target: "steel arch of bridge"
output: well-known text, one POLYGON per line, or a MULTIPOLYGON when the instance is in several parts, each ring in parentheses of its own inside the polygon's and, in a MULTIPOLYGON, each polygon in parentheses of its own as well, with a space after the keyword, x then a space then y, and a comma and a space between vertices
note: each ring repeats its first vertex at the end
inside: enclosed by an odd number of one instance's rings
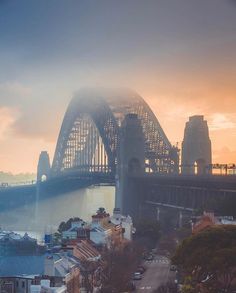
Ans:
POLYGON ((115 174, 118 156, 118 152, 120 129, 121 124, 126 114, 131 113, 135 113, 141 121, 145 138, 145 152, 147 171, 166 173, 171 173, 176 171, 178 167, 178 153, 176 148, 171 145, 153 112, 144 100, 135 92, 128 90, 85 89, 78 92, 71 101, 65 114, 59 135, 52 165, 52 175, 60 175, 66 171, 75 171, 84 173, 99 172, 111 173, 115 174))

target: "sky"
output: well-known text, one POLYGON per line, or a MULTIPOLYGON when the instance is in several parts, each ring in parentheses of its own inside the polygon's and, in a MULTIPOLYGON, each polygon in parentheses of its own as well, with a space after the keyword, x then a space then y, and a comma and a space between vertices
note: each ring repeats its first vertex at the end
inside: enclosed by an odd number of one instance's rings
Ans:
POLYGON ((47 150, 52 161, 58 135, 65 110, 74 93, 79 89, 86 86, 128 87, 138 92, 148 103, 156 115, 171 143, 181 145, 185 123, 191 115, 202 114, 208 122, 213 151, 213 162, 228 163, 236 162, 236 0, 50 0, 0 0, 0 170, 14 173, 25 172, 36 172, 38 158, 40 151, 47 150))

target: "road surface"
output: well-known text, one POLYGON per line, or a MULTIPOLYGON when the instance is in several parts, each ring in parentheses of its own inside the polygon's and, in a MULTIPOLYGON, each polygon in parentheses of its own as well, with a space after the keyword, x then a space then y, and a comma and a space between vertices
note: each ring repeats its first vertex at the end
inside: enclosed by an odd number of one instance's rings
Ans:
POLYGON ((145 273, 142 276, 142 280, 138 281, 135 281, 136 288, 136 292, 139 293, 143 293, 148 292, 150 293, 156 289, 161 285, 166 283, 169 281, 174 281, 175 279, 175 272, 170 271, 170 261, 167 257, 158 255, 158 256, 153 257, 155 258, 151 261, 145 261, 144 264, 147 269, 145 273))

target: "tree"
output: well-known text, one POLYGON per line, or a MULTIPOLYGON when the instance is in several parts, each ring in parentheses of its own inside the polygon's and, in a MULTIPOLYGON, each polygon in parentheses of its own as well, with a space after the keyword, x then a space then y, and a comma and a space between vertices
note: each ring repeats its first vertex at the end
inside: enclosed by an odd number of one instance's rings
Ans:
POLYGON ((104 263, 104 268, 102 274, 102 293, 117 293, 127 291, 127 286, 129 285, 132 275, 136 268, 140 259, 141 252, 139 248, 130 243, 123 246, 124 247, 118 246, 120 247, 114 245, 108 249, 105 249, 102 255, 102 259, 104 263))
POLYGON ((99 207, 96 213, 99 214, 106 214, 106 211, 104 207, 99 207))
POLYGON ((212 227, 197 234, 191 236, 183 241, 176 251, 176 252, 172 260, 184 273, 186 286, 195 288, 187 292, 200 292, 204 290, 209 290, 206 292, 219 292, 223 290, 222 292, 232 292, 233 280, 235 284, 236 272, 236 227, 232 225, 221 225, 212 227))
POLYGON ((138 242, 149 248, 153 248, 156 244, 160 237, 160 227, 159 223, 153 220, 146 219, 142 219, 142 220, 136 223, 135 225, 136 229, 135 238, 138 242))
POLYGON ((96 261, 85 260, 80 262, 80 266, 82 279, 82 286, 86 291, 88 293, 92 293, 94 289, 94 285, 98 287, 98 283, 100 280, 101 279, 97 277, 98 273, 100 270, 100 263, 97 261, 96 261))
POLYGON ((154 289, 153 293, 177 293, 178 291, 177 292, 177 288, 176 284, 174 284, 170 282, 166 283, 168 284, 164 284, 160 286, 155 290, 154 289))
POLYGON ((177 239, 175 234, 170 234, 170 233, 166 235, 163 235, 158 244, 158 250, 161 251, 166 254, 172 255, 176 249, 177 245, 177 239))
POLYGON ((71 223, 77 221, 83 221, 78 217, 73 217, 75 218, 71 218, 66 222, 64 222, 64 221, 60 223, 58 230, 61 234, 62 232, 67 230, 71 228, 71 223))

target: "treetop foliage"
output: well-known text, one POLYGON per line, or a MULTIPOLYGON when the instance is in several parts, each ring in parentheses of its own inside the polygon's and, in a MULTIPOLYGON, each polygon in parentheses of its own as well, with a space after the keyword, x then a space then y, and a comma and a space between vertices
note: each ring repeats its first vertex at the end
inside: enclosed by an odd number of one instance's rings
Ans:
POLYGON ((64 222, 64 221, 60 223, 58 230, 61 234, 62 232, 70 229, 71 227, 71 223, 77 221, 83 221, 78 217, 72 217, 74 218, 70 218, 68 221, 64 222))
POLYGON ((236 273, 236 226, 230 225, 223 225, 219 226, 214 226, 199 233, 191 236, 183 241, 181 245, 177 249, 175 254, 172 259, 173 263, 179 266, 184 271, 186 275, 191 276, 192 279, 196 284, 201 283, 212 288, 216 286, 215 288, 221 288, 226 289, 230 287, 236 273))

